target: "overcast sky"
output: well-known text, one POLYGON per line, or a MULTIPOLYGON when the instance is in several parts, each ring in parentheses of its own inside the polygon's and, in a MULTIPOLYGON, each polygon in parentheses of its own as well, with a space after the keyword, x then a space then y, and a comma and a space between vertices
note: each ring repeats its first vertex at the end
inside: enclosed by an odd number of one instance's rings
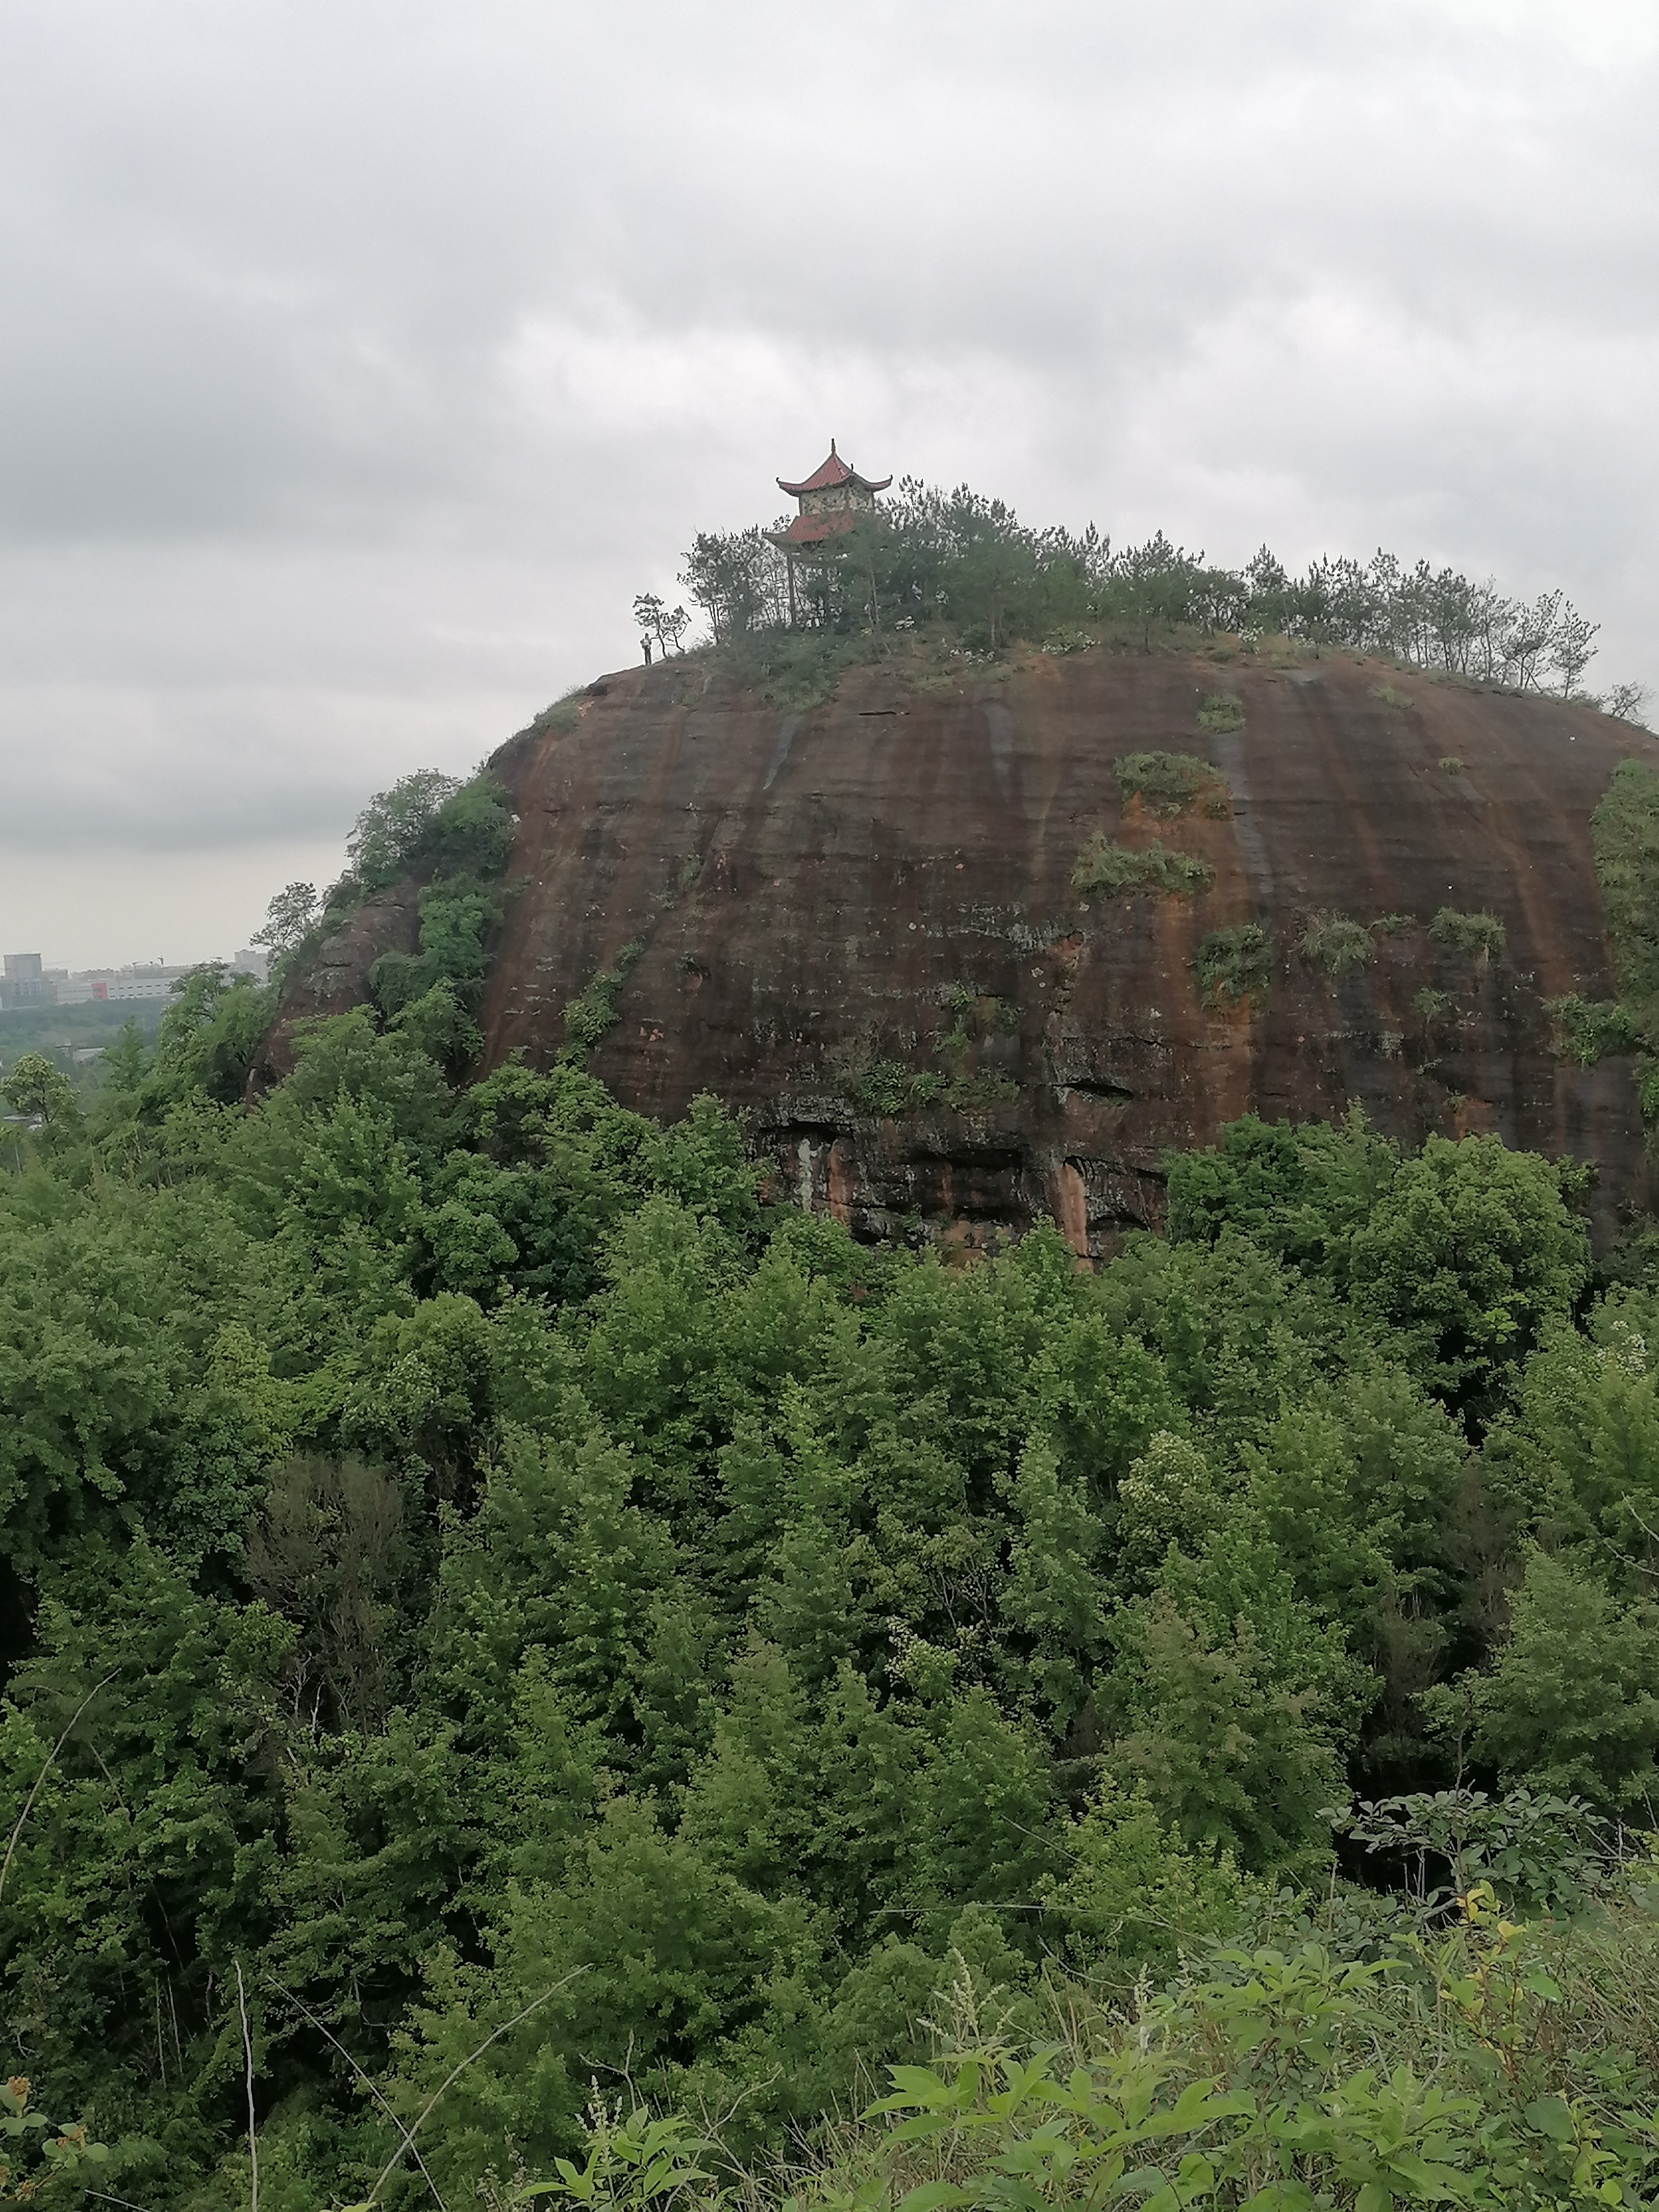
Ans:
POLYGON ((1659 5, 1600 0, 881 1, 708 0, 0 0, 0 942, 60 963, 212 955, 242 944, 283 882, 337 873, 343 836, 366 796, 416 766, 464 770, 573 683, 635 658, 633 593, 668 589, 693 531, 772 518, 775 475, 805 473, 835 436, 860 466, 999 491, 1031 520, 1096 521, 1120 542, 1161 527, 1215 560, 1391 549, 1450 561, 1527 592, 1558 584, 1604 629, 1589 681, 1659 680, 1655 513, 1659 484, 1659 5))

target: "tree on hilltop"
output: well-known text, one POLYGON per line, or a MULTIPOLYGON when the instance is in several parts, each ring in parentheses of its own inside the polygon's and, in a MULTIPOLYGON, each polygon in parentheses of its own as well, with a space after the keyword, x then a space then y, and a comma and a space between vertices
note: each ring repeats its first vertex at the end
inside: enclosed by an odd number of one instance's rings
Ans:
POLYGON ((252 944, 266 947, 275 958, 292 951, 302 940, 318 918, 319 909, 317 890, 312 884, 294 882, 277 893, 270 902, 264 924, 252 935, 252 944))
POLYGON ((650 593, 637 594, 633 604, 634 618, 643 634, 655 640, 660 655, 665 659, 671 651, 682 651, 684 636, 691 619, 682 605, 669 609, 657 594, 650 593))

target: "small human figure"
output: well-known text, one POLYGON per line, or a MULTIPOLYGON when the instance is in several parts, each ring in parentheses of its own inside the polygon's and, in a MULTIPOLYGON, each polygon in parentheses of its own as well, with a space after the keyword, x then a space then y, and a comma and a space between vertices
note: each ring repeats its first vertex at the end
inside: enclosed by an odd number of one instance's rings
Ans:
POLYGON ((652 663, 653 653, 651 638, 647 635, 641 637, 641 643, 644 663, 648 667, 652 663))

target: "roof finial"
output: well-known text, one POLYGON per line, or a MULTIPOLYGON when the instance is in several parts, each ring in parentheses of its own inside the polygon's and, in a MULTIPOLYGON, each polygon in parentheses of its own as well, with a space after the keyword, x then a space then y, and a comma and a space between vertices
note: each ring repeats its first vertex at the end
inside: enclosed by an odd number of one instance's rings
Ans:
POLYGON ((832 457, 837 457, 836 438, 832 435, 830 445, 830 453, 832 457))

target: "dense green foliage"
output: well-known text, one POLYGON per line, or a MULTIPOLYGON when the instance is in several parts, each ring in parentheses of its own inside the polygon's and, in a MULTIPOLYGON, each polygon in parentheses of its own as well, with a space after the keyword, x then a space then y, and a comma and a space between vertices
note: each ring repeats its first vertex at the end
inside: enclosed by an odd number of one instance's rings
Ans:
POLYGON ((1585 1064, 1607 1054, 1635 1050, 1638 1097, 1650 1135, 1659 1125, 1659 916, 1653 890, 1659 858, 1659 775, 1645 761, 1621 761, 1590 822, 1595 866, 1620 995, 1614 1003, 1592 1006, 1573 996, 1550 1004, 1561 1050, 1585 1064))
POLYGON ((1318 1922, 1274 1929, 1277 1942, 1221 1948, 1124 2015, 1078 2004, 1032 2034, 1030 2002, 958 1983, 944 2063, 895 2068, 890 2093, 808 2173, 793 2202, 830 2208, 1042 2205, 1270 2207, 1350 2204, 1369 2212, 1405 2203, 1525 2209, 1648 2203, 1659 2166, 1659 2117, 1650 2093, 1659 2066, 1659 1982, 1649 1866, 1634 1909, 1614 1910, 1600 1926, 1528 1928, 1503 1919, 1488 1889, 1471 1895, 1464 1924, 1426 1937, 1402 1920, 1326 1911, 1318 1922))
POLYGON ((446 1069, 456 1073, 475 1057, 480 1038, 470 1017, 481 999, 489 953, 505 915, 504 873, 517 822, 507 791, 484 769, 465 781, 433 770, 421 770, 375 796, 360 815, 348 841, 348 867, 319 902, 310 884, 291 884, 271 901, 265 926, 255 935, 273 954, 270 984, 247 1024, 249 1052, 268 1024, 288 977, 313 965, 328 937, 344 927, 364 902, 402 884, 414 888, 419 912, 416 950, 388 950, 374 963, 370 986, 377 1011, 388 1022, 421 1026, 422 1042, 446 1069))
POLYGON ((1272 947, 1266 930, 1259 924, 1250 923, 1223 928, 1207 933, 1199 943, 1192 963, 1202 1001, 1206 1006, 1218 1007, 1247 1003, 1257 1006, 1265 1004, 1271 988, 1272 947))
POLYGON ((371 981, 378 1009, 389 1019, 409 1018, 417 1005, 439 1019, 443 1036, 436 1055, 446 1066, 457 1070, 475 1057, 480 1039, 469 1017, 482 996, 490 948, 504 915, 503 895, 497 883, 510 852, 515 820, 505 791, 485 774, 467 783, 425 770, 404 779, 364 810, 348 847, 352 866, 330 898, 335 914, 348 910, 350 900, 412 876, 418 884, 419 945, 416 952, 386 951, 375 962, 371 981))
POLYGON ((513 820, 500 787, 482 774, 468 783, 435 770, 416 771, 374 799, 359 817, 347 845, 351 876, 366 891, 378 890, 421 866, 450 877, 492 877, 503 866, 512 843, 513 820))
POLYGON ((1659 911, 1653 895, 1659 872, 1659 775, 1647 762, 1632 758, 1620 762, 1591 818, 1591 842, 1619 995, 1612 1001, 1590 1001, 1576 993, 1547 1002, 1557 1052, 1584 1066, 1609 1055, 1634 1054, 1638 1099, 1651 1143, 1659 1121, 1659 911))
POLYGON ((1632 1010, 1620 1000, 1590 1001, 1574 993, 1545 1003, 1552 1023, 1553 1048, 1559 1055, 1588 1067, 1610 1054, 1630 1053, 1641 1042, 1641 1030, 1632 1010))
POLYGON ((1659 775, 1645 762, 1630 758, 1620 763, 1592 817, 1591 825, 1597 876, 1610 939, 1613 945, 1620 999, 1633 1007, 1645 1010, 1659 1000, 1659 906, 1656 906, 1655 885, 1659 883, 1659 775))
MULTIPOLYGON (((153 1054, 133 1040, 91 1104, 49 1117, 0 1188, 0 1495, 8 1638, 0 1735, 0 1982, 12 2073, 111 2148, 94 2185, 139 2206, 240 2206, 249 2196, 244 2072, 252 2053, 264 2212, 362 2200, 434 2093, 461 2069, 377 2202, 472 2201, 476 2184, 598 2155, 591 2089, 720 2118, 726 2154, 758 2159, 932 2049, 926 2018, 971 2001, 1030 2042, 1059 2001, 1099 2014, 1089 2068, 1158 2061, 1157 2094, 1179 2097, 1200 2029, 1254 1973, 1210 1953, 1289 1941, 1331 1880, 1331 1813, 1350 1792, 1551 1791, 1608 1820, 1647 1825, 1659 1780, 1659 1333, 1646 1289, 1593 1290, 1572 1176, 1482 1138, 1403 1155, 1367 1130, 1234 1126, 1218 1151, 1171 1164, 1168 1238, 1139 1237, 1092 1274, 1047 1230, 977 1268, 856 1246, 835 1224, 765 1206, 734 1127, 708 1100, 666 1130, 623 1110, 570 1059, 458 1083, 447 979, 383 1020, 367 1009, 312 1027, 290 1079, 252 1108, 236 1079, 259 994, 207 970, 169 1012, 153 1054), (1111 2022, 1138 2001, 1166 2026, 1126 2041, 1111 2022)), ((1403 2064, 1423 1979, 1304 1963, 1283 1969, 1314 2008, 1394 2003, 1403 2064)), ((1514 1903, 1535 1911, 1567 1857, 1496 1841, 1480 1865, 1514 1903)), ((1583 2124, 1611 2142, 1614 2104, 1659 2095, 1650 2053, 1632 2045, 1583 2124)), ((1313 2100, 1364 2067, 1347 2029, 1287 2075, 1313 2100)), ((948 1063, 1004 1015, 964 985, 938 1046, 948 1063)), ((1223 2115, 1251 2160, 1291 2155, 1265 2116, 1223 2115)), ((1391 1866, 1382 1812, 1346 1845, 1351 1872, 1391 1866)), ((1361 1919, 1319 1938, 1364 1964, 1385 1939, 1361 1919)), ((1537 2145, 1486 2133, 1479 2153, 1494 2173, 1537 2145)), ((1592 2094, 1560 2065, 1526 2100, 1592 2094)), ((1462 1865, 1427 1813, 1401 1832, 1462 1865)), ((1485 2094, 1463 2058, 1447 2094, 1485 2094)))
POLYGON ((0 1012, 0 1073, 8 1073, 25 1053, 37 1053, 48 1060, 82 1091, 100 1079, 95 1057, 118 1044, 123 1031, 131 1026, 147 1045, 152 1045, 164 1012, 163 1003, 155 1000, 108 1002, 94 1000, 71 1006, 22 1008, 0 1012))
MULTIPOLYGON (((1555 591, 1525 604, 1455 571, 1378 552, 1368 562, 1322 558, 1292 576, 1264 545, 1242 571, 1218 567, 1157 534, 1142 544, 1116 549, 1091 524, 1081 532, 1024 526, 1006 503, 961 486, 948 493, 906 477, 891 497, 795 564, 793 630, 785 557, 767 530, 699 533, 687 556, 681 580, 708 619, 713 647, 735 671, 786 696, 805 695, 908 632, 973 656, 997 656, 1020 644, 1062 653, 1098 644, 1147 650, 1174 637, 1225 634, 1253 645, 1272 636, 1316 649, 1334 645, 1488 684, 1575 696, 1594 653, 1596 629, 1555 591)), ((1220 693, 1202 702, 1200 726, 1220 733, 1243 726, 1240 702, 1220 693)), ((1622 685, 1604 703, 1633 718, 1644 701, 1640 686, 1622 685)), ((670 641, 650 611, 661 605, 647 594, 635 606, 666 651, 670 641)), ((1390 707, 1411 703, 1385 686, 1378 696, 1390 707)))

